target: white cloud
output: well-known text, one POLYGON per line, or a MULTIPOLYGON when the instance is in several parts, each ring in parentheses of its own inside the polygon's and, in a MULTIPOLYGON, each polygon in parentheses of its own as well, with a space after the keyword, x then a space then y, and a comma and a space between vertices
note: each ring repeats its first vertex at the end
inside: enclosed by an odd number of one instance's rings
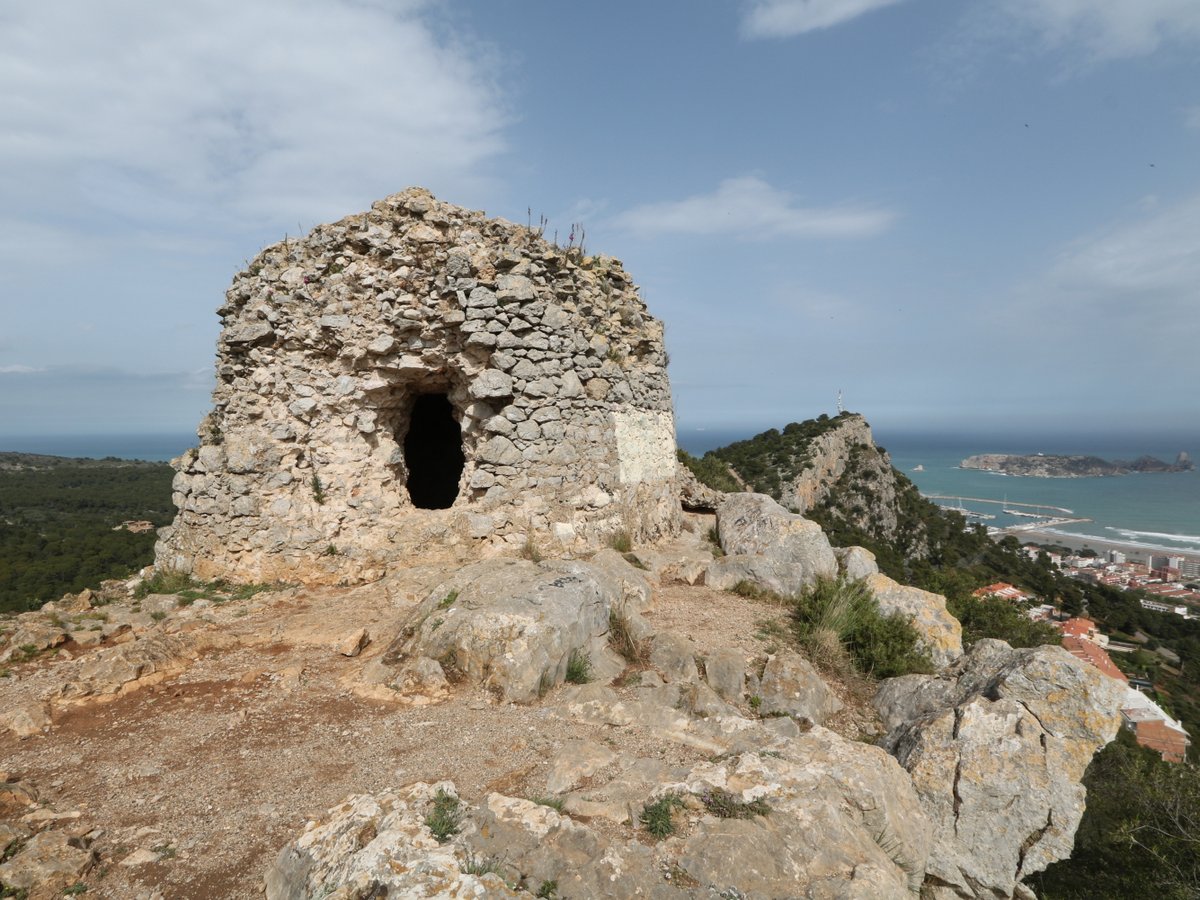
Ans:
POLYGON ((4 4, 0 15, 0 193, 8 214, 46 223, 51 216, 86 232, 96 221, 194 226, 211 217, 236 224, 308 225, 414 183, 462 188, 480 180, 480 168, 503 149, 504 106, 486 67, 486 53, 441 41, 427 24, 423 4, 398 0, 259 0, 253 4, 227 0, 148 4, 134 0, 4 4))
POLYGON ((1030 322, 1038 322, 1040 331, 1062 347, 1079 343, 1083 335, 1094 347, 1090 357, 1134 360, 1154 371, 1157 367, 1194 368, 1192 349, 1200 338, 1200 321, 1195 313, 1200 282, 1200 194, 1172 207, 1078 240, 1063 250, 1046 274, 1023 288, 1017 302, 1005 315, 1010 325, 1027 333, 1030 322))
POLYGON ((42 369, 21 364, 12 364, 0 366, 0 374, 26 374, 42 372, 45 369, 42 369))
POLYGON ((1194 313, 1200 279, 1200 199, 1198 195, 1156 216, 1080 242, 1062 255, 1052 271, 1051 277, 1059 286, 1085 294, 1114 295, 1132 300, 1158 300, 1169 305, 1158 307, 1157 312, 1194 313))
POLYGON ((1195 0, 1001 0, 997 8, 1012 21, 1033 32, 1045 46, 1054 47, 1081 43, 1090 55, 1099 60, 1135 57, 1152 53, 1165 43, 1200 41, 1200 4, 1195 0))
POLYGON ((838 25, 880 8, 895 4, 902 0, 755 0, 742 21, 742 33, 750 38, 785 38, 838 25))
POLYGON ((616 218, 617 225, 642 236, 658 234, 731 235, 745 239, 772 240, 783 238, 859 238, 877 234, 885 230, 895 218, 894 213, 884 209, 855 206, 812 208, 794 206, 790 195, 776 189, 756 176, 742 176, 722 181, 715 192, 682 200, 645 204, 626 211, 616 218))

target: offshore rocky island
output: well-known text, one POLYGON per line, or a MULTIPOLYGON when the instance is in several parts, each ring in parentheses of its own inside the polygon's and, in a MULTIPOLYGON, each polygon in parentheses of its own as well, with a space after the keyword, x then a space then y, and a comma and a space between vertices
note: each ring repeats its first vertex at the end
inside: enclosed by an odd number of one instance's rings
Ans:
POLYGON ((1193 471, 1195 467, 1187 453, 1181 451, 1173 464, 1147 455, 1132 461, 1109 461, 1093 456, 1036 454, 1032 455, 984 454, 970 456, 960 463, 960 468, 984 470, 1009 475, 1040 477, 1083 477, 1116 476, 1138 473, 1167 473, 1193 471))
POLYGON ((911 526, 914 495, 857 415, 824 418, 767 435, 769 464, 728 447, 727 490, 701 484, 678 461, 661 325, 650 316, 619 261, 549 244, 535 231, 455 207, 415 188, 377 202, 371 210, 266 249, 234 282, 223 306, 214 409, 199 429, 200 445, 176 461, 176 523, 161 532, 155 570, 25 612, 4 625, 0 656, 11 668, 0 716, 0 885, 34 899, 93 890, 101 896, 322 898, 447 897, 1032 898, 1027 879, 1069 854, 1085 806, 1084 769, 1119 727, 1116 684, 1055 645, 1016 649, 998 640, 964 641, 943 597, 883 575, 875 555, 838 537, 857 534, 915 562, 939 553, 939 534, 911 526), (812 597, 837 584, 888 634, 911 634, 903 676, 878 679, 857 672, 836 634, 810 629, 798 643, 790 597, 812 597))

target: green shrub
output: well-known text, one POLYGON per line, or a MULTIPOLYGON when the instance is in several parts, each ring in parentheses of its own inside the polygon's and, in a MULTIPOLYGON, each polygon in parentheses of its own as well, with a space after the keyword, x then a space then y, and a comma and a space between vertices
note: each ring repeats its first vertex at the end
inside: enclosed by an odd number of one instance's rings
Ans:
POLYGON ((750 801, 742 801, 733 794, 720 788, 713 788, 700 794, 699 798, 708 811, 719 818, 747 819, 756 816, 766 816, 771 810, 770 806, 761 798, 750 801))
POLYGON ((1049 866, 1044 872, 1029 879, 1045 900, 1084 900, 1095 897, 1118 897, 1130 900, 1183 900, 1200 896, 1200 767, 1162 762, 1156 753, 1137 746, 1133 734, 1122 729, 1117 738, 1094 757, 1082 781, 1087 790, 1087 807, 1076 833, 1072 857, 1049 866))
POLYGON ((710 451, 702 457, 698 458, 681 449, 677 449, 677 458, 695 476, 697 480, 709 487, 722 492, 736 492, 743 490, 730 471, 730 466, 721 460, 710 451))
POLYGON ((537 796, 528 798, 532 802, 553 809, 557 812, 562 813, 564 802, 562 798, 556 797, 537 796))
POLYGON ((615 651, 631 665, 643 665, 648 659, 649 653, 646 641, 636 641, 630 629, 628 619, 615 610, 610 610, 608 642, 615 651))
POLYGON ((610 548, 622 554, 629 553, 632 549, 632 540, 628 530, 622 529, 609 536, 608 544, 610 548))
POLYGON ((496 856, 477 857, 473 851, 468 850, 462 871, 466 874, 480 876, 493 873, 500 874, 502 866, 502 860, 496 856))
POLYGON ((780 602, 784 599, 776 592, 762 587, 754 582, 742 578, 728 590, 734 594, 745 598, 770 602, 780 602))
POLYGON ((551 880, 547 879, 542 882, 534 896, 537 898, 543 898, 543 900, 554 900, 557 894, 558 884, 556 880, 551 880))
POLYGON ((197 586, 189 574, 168 570, 158 570, 149 578, 142 581, 135 590, 134 599, 142 599, 151 594, 177 594, 183 591, 197 586))
POLYGON ((645 805, 639 819, 646 831, 654 837, 660 839, 664 838, 675 832, 676 828, 672 816, 673 810, 683 806, 683 800, 678 794, 667 794, 652 803, 645 805))
POLYGON ((950 596, 946 597, 948 610, 960 621, 963 629, 963 642, 969 645, 983 638, 998 638, 1017 648, 1033 647, 1045 644, 1058 645, 1062 636, 1051 624, 1031 621, 1022 609, 998 598, 979 598, 969 595, 950 596))
MULTIPOLYGON (((17 462, 17 468, 0 467, 0 613, 36 610, 45 602, 98 585, 105 579, 126 579, 153 562, 155 531, 136 533, 112 527, 125 520, 147 520, 157 527, 168 524, 175 515, 171 487, 174 472, 168 464, 114 460, 81 460, 2 452, 3 463, 17 462)), ((108 596, 92 600, 97 606, 107 602, 108 596)))
POLYGON ((0 855, 0 863, 7 862, 16 856, 25 846, 28 842, 28 838, 16 837, 7 847, 0 855))
POLYGON ((462 819, 461 802, 457 797, 439 788, 434 798, 431 811, 425 818, 424 822, 436 840, 440 843, 445 843, 453 836, 460 832, 462 819))
POLYGON ((586 684, 592 680, 592 667, 590 655, 583 651, 577 649, 572 651, 568 659, 565 680, 572 684, 586 684))
POLYGON ((798 641, 815 663, 831 670, 845 672, 853 669, 882 678, 913 673, 933 672, 932 661, 919 645, 919 635, 909 619, 899 614, 884 616, 869 589, 860 581, 821 578, 795 599, 792 614, 793 630, 798 641))

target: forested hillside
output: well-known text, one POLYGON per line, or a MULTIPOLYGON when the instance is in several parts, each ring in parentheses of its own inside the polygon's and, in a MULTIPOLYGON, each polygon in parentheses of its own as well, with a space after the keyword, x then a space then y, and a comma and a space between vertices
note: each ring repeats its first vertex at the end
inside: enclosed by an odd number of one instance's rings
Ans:
POLYGON ((124 576, 152 562, 155 532, 134 533, 115 527, 128 520, 149 520, 156 528, 170 523, 175 513, 171 500, 172 470, 168 464, 117 460, 85 460, 0 452, 0 612, 17 612, 34 608, 65 593, 95 586, 103 579, 124 576))

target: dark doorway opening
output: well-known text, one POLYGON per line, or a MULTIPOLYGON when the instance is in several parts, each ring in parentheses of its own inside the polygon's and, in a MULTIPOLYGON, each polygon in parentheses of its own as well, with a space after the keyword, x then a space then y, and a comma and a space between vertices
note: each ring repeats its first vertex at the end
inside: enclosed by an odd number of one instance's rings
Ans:
POLYGON ((460 426, 455 420, 452 406, 446 394, 423 394, 416 397, 403 447, 408 474, 407 487, 413 504, 418 508, 441 509, 450 507, 458 496, 460 478, 465 464, 460 426))

